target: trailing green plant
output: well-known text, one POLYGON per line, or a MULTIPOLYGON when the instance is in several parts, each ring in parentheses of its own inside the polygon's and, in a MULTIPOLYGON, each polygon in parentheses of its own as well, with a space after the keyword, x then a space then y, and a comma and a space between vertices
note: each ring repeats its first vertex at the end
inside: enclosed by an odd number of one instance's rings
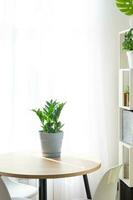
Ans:
POLYGON ((41 122, 41 126, 44 132, 47 133, 55 133, 62 132, 62 130, 61 130, 64 125, 65 124, 62 124, 59 120, 60 115, 63 108, 65 104, 66 103, 61 103, 51 99, 50 101, 46 101, 46 105, 45 103, 44 107, 36 109, 32 109, 32 111, 36 113, 36 114, 39 118, 41 122))
POLYGON ((116 1, 116 5, 119 10, 126 15, 130 16, 133 15, 133 0, 114 0, 116 1))
POLYGON ((128 51, 132 51, 133 49, 133 29, 132 27, 129 31, 124 34, 124 40, 122 44, 123 49, 128 51))

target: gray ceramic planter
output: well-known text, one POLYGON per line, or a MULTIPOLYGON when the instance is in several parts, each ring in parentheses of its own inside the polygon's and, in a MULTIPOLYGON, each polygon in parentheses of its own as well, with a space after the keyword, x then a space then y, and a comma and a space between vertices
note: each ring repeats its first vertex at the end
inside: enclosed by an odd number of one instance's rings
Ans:
POLYGON ((55 158, 60 157, 61 153, 62 142, 63 138, 63 132, 57 133, 46 133, 42 131, 39 131, 40 135, 41 144, 42 152, 43 156, 50 158, 55 158))

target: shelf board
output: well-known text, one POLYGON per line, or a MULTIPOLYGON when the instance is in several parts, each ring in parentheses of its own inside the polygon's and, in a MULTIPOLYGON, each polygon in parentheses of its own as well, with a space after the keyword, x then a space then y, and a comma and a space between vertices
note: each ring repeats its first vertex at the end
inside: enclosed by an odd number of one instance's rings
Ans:
POLYGON ((131 110, 132 112, 133 109, 130 107, 124 106, 120 106, 120 108, 127 110, 131 110))
POLYGON ((133 68, 122 68, 119 70, 124 72, 125 70, 125 72, 128 71, 129 71, 129 72, 133 70, 133 68))
POLYGON ((120 181, 121 180, 127 185, 130 187, 133 187, 133 185, 130 185, 129 179, 123 178, 120 177, 120 181))
POLYGON ((133 187, 133 184, 130 184, 130 183, 129 179, 123 178, 120 177, 120 181, 121 180, 129 187, 133 187))
POLYGON ((129 31, 130 29, 130 28, 123 31, 120 31, 119 34, 124 34, 124 33, 129 31))
POLYGON ((133 148, 133 145, 128 144, 122 141, 119 142, 124 146, 129 149, 133 148))

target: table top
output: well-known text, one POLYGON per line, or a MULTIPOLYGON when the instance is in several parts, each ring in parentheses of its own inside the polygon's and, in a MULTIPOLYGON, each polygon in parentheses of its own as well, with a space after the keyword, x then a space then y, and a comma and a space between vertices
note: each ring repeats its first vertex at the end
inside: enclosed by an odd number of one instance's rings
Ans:
POLYGON ((91 173, 99 169, 101 165, 97 162, 89 160, 79 158, 70 156, 62 156, 61 158, 55 159, 48 158, 42 157, 41 153, 17 153, 13 152, 15 153, 0 154, 0 175, 12 177, 23 178, 44 179, 49 178, 53 179, 54 178, 61 178, 77 176, 91 173))

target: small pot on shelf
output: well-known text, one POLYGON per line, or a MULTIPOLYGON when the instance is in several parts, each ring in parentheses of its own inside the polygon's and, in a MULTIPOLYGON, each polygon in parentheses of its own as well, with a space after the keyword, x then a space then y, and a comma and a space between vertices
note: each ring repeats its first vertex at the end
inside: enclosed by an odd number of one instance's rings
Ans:
POLYGON ((133 51, 127 51, 127 55, 129 68, 133 68, 133 51))
POLYGON ((129 107, 129 93, 126 93, 125 91, 124 96, 124 106, 129 107))
POLYGON ((129 100, 130 102, 129 95, 129 86, 125 86, 123 94, 123 102, 124 106, 129 107, 129 100))

